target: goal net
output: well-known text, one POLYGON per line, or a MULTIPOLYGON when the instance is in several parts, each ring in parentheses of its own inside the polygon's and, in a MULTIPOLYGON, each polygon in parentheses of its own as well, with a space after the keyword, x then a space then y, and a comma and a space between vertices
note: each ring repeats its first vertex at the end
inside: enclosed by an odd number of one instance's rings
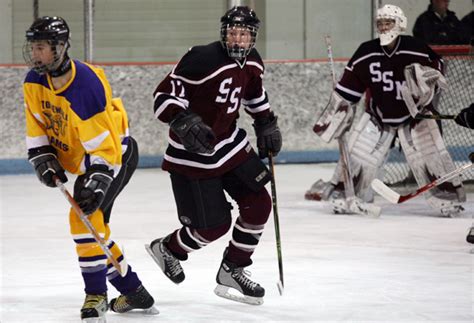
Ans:
MULTIPOLYGON (((456 115, 462 109, 467 107, 474 102, 474 54, 471 46, 437 46, 432 48, 442 57, 445 65, 445 76, 449 86, 448 90, 442 92, 436 107, 437 111, 441 114, 456 115)), ((470 152, 474 152, 474 130, 459 126, 452 120, 441 120, 442 132, 445 144, 457 167, 469 162, 468 156, 470 152)), ((394 186, 405 186, 414 183, 413 176, 412 176, 403 154, 399 149, 395 148, 390 153, 388 162, 385 166, 385 171, 384 182, 389 185, 394 186)), ((463 174, 463 182, 473 184, 474 182, 474 171, 472 170, 463 174)))

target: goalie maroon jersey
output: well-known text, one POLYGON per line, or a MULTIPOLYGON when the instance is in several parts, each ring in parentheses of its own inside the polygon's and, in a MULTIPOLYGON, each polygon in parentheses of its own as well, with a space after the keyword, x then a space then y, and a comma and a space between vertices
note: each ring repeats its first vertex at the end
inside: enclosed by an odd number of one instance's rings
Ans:
POLYGON ((168 140, 168 146, 164 156, 162 168, 167 171, 180 173, 193 178, 206 178, 219 176, 238 165, 247 158, 252 148, 248 141, 246 132, 236 126, 241 102, 245 107, 245 111, 253 117, 270 113, 270 107, 267 95, 262 85, 262 79, 264 71, 264 65, 257 51, 253 49, 244 62, 239 62, 228 57, 220 42, 214 42, 208 45, 192 47, 159 85, 154 92, 154 109, 155 117, 168 124, 178 112, 189 109, 200 116, 205 123, 211 127, 216 137, 214 142, 215 152, 211 154, 202 154, 192 153, 186 150, 176 135, 170 129, 168 140))
POLYGON ((378 38, 361 44, 345 68, 343 76, 336 86, 336 91, 347 100, 354 103, 358 102, 366 90, 369 97, 368 112, 374 114, 385 123, 400 124, 411 117, 400 92, 401 86, 405 83, 404 70, 405 66, 415 63, 435 68, 442 71, 442 59, 424 43, 410 36, 399 36, 396 45, 392 51, 388 52, 386 47, 381 46, 378 38))

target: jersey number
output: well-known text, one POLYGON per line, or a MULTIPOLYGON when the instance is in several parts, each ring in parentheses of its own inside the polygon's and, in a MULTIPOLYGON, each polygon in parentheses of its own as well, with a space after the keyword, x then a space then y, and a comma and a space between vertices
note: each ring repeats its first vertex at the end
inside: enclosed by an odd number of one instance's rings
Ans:
POLYGON ((402 100, 402 98, 400 90, 402 85, 403 85, 404 81, 401 82, 392 80, 393 76, 393 71, 380 71, 381 66, 380 62, 374 62, 369 65, 369 70, 372 76, 371 81, 374 83, 383 82, 382 90, 385 92, 391 92, 396 88, 396 100, 402 100))
POLYGON ((222 81, 219 88, 219 95, 216 97, 215 102, 220 103, 227 103, 228 99, 229 99, 229 101, 232 105, 227 108, 227 112, 228 114, 232 113, 237 110, 240 105, 240 98, 238 95, 241 91, 241 87, 237 87, 232 90, 231 86, 232 82, 232 78, 227 78, 222 81), (230 94, 230 98, 229 98, 229 94, 230 94))

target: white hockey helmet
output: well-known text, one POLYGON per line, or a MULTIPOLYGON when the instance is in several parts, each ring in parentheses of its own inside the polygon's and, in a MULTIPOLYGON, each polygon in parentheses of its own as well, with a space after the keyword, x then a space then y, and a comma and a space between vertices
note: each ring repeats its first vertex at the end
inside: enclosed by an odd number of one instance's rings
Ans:
POLYGON ((400 7, 393 5, 387 4, 377 10, 376 22, 381 19, 387 19, 394 20, 395 24, 393 28, 387 32, 381 33, 377 30, 380 40, 381 45, 385 46, 389 44, 396 39, 399 35, 404 33, 407 27, 407 18, 400 7))

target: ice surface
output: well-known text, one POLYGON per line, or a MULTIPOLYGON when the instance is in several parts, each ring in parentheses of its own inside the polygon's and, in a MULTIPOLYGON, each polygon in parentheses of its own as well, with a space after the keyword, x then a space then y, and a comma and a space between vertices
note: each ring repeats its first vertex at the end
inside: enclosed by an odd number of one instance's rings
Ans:
MULTIPOLYGON (((278 271, 273 222, 270 218, 250 268, 253 278, 267 289, 263 306, 253 306, 228 301, 214 295, 215 276, 230 233, 218 241, 191 255, 189 260, 182 263, 187 278, 179 287, 168 280, 145 251, 144 244, 179 227, 168 174, 158 170, 139 170, 116 202, 111 222, 112 238, 124 247, 127 258, 153 296, 161 313, 153 318, 135 314, 108 314, 108 322, 221 321, 292 321, 453 322, 473 322, 473 255, 468 253, 472 246, 465 242, 465 236, 472 222, 471 216, 474 212, 474 193, 469 193, 464 217, 458 218, 440 218, 429 208, 422 197, 399 205, 394 205, 377 198, 376 203, 383 206, 381 218, 375 219, 344 215, 333 215, 328 205, 302 199, 304 193, 317 178, 330 178, 334 165, 276 165, 276 171, 285 283, 284 295, 280 296, 277 289, 278 271)), ((79 311, 83 301, 83 285, 68 227, 67 202, 58 190, 42 186, 34 175, 0 176, 1 210, 0 271, 0 322, 79 322, 79 311)), ((116 297, 117 292, 111 287, 108 298, 116 297)))

